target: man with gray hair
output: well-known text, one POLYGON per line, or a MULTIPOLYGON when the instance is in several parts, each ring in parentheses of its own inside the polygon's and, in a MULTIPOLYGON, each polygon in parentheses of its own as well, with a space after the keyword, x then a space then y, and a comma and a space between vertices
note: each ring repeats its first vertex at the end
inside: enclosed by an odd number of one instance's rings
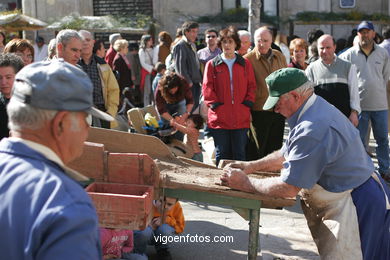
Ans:
POLYGON ((58 58, 62 58, 67 62, 73 65, 76 65, 80 58, 82 45, 82 40, 80 36, 77 31, 69 29, 64 29, 66 30, 62 30, 57 34, 56 39, 56 57, 58 58))
POLYGON ((239 30, 238 33, 241 42, 241 46, 239 50, 238 51, 238 55, 239 53, 242 57, 243 56, 248 53, 251 49, 251 33, 245 30, 239 30))
MULTIPOLYGON (((119 86, 114 74, 108 64, 104 60, 93 53, 94 39, 92 34, 88 31, 84 30, 80 30, 79 33, 82 39, 83 44, 82 45, 81 58, 78 63, 90 78, 94 86, 93 93, 93 104, 100 110, 108 113, 112 116, 115 117, 117 113, 119 102, 119 86)), ((92 126, 105 128, 109 129, 117 126, 116 121, 110 123, 106 121, 93 118, 92 126)))
POLYGON ((121 39, 122 39, 120 33, 113 33, 115 34, 111 34, 109 37, 110 46, 106 53, 105 60, 110 67, 113 68, 113 61, 115 57, 117 52, 115 51, 113 47, 116 40, 121 39))
POLYGON ((34 63, 24 68, 16 75, 13 94, 7 107, 11 137, 3 139, 0 143, 0 196, 1 200, 0 215, 0 256, 5 259, 102 259, 97 216, 92 201, 77 181, 85 181, 89 179, 65 166, 83 153, 83 145, 89 130, 88 115, 111 121, 113 117, 94 108, 92 101, 93 86, 87 74, 77 67, 70 64, 61 59, 56 60, 34 63))
POLYGON ((298 193, 301 197, 301 205, 320 255, 321 259, 390 259, 390 216, 389 189, 378 173, 374 171, 374 166, 360 139, 359 132, 344 115, 322 98, 313 93, 313 83, 309 81, 304 72, 295 68, 284 68, 274 72, 265 79, 269 89, 269 95, 263 107, 264 110, 272 109, 286 117, 291 130, 286 141, 281 149, 257 161, 233 163, 224 168, 224 173, 221 177, 222 184, 238 190, 259 194, 285 198, 295 197, 298 193), (282 171, 278 177, 260 179, 246 176, 257 171, 278 171, 282 171))

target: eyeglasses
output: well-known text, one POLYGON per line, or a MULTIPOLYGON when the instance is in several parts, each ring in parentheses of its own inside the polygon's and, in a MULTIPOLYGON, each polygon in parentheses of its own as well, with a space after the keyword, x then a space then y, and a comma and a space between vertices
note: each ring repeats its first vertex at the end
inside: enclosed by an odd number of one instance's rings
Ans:
POLYGON ((216 38, 216 36, 214 35, 210 35, 206 36, 206 38, 216 38))

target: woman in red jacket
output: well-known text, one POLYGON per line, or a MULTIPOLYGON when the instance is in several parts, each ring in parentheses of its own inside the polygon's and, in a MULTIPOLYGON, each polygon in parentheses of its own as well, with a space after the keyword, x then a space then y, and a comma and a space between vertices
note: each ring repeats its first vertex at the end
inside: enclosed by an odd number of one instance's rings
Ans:
POLYGON ((205 102, 210 109, 208 111, 208 126, 213 137, 216 149, 216 165, 222 159, 245 160, 246 156, 247 132, 250 126, 250 109, 254 101, 256 84, 253 70, 250 62, 235 52, 240 48, 240 40, 235 28, 230 27, 219 31, 218 48, 219 46, 223 52, 207 63, 205 70, 202 89, 205 102))

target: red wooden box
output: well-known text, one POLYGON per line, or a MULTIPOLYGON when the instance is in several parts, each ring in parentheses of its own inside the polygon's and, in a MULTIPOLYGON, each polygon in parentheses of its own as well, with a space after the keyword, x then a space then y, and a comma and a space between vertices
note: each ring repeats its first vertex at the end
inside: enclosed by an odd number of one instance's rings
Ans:
POLYGON ((142 230, 146 228, 153 214, 152 213, 153 186, 149 186, 132 184, 105 183, 99 182, 95 182, 88 186, 86 190, 91 198, 95 207, 96 208, 99 220, 99 226, 110 228, 120 228, 138 230, 142 230))

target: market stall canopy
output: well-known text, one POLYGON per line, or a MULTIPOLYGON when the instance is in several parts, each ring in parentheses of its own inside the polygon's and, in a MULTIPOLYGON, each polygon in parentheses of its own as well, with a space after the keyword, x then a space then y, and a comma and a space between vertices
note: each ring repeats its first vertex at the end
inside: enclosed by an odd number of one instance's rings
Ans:
POLYGON ((12 13, 14 14, 10 14, 0 15, 0 30, 9 31, 9 32, 14 31, 31 30, 35 30, 44 29, 48 24, 44 22, 39 20, 20 13, 12 13))
POLYGON ((136 21, 132 23, 133 20, 129 19, 130 22, 127 24, 132 24, 135 26, 123 26, 124 24, 120 22, 111 16, 77 16, 72 15, 64 17, 60 20, 53 23, 48 26, 47 29, 52 30, 72 29, 77 30, 83 29, 92 32, 112 32, 138 34, 145 34, 148 30, 148 22, 140 24, 136 22, 136 21))

